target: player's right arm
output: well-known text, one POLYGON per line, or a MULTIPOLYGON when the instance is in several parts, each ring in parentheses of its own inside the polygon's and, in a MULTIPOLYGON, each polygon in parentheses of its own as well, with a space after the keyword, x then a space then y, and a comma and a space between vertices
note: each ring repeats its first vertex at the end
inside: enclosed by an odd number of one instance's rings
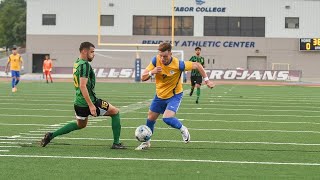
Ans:
POLYGON ((5 73, 8 73, 9 65, 11 61, 11 60, 10 56, 9 56, 7 64, 5 69, 5 73))
POLYGON ((45 71, 45 59, 43 62, 43 74, 45 71))
POLYGON ((89 107, 90 111, 93 116, 97 116, 96 112, 96 108, 92 101, 91 100, 89 96, 88 90, 86 85, 88 81, 88 78, 84 77, 80 77, 80 87, 79 87, 83 96, 89 107))
POLYGON ((146 81, 149 80, 151 76, 158 73, 162 71, 162 68, 159 66, 156 67, 156 57, 154 57, 150 63, 143 72, 142 75, 141 79, 142 81, 146 81))

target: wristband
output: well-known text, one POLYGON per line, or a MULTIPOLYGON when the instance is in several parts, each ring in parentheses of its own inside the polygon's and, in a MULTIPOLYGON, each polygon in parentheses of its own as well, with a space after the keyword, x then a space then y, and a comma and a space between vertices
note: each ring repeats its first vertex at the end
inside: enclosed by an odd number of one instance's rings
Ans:
POLYGON ((209 81, 209 79, 210 78, 206 77, 205 76, 204 81, 209 81))
POLYGON ((148 72, 149 76, 152 76, 152 72, 150 71, 148 72))

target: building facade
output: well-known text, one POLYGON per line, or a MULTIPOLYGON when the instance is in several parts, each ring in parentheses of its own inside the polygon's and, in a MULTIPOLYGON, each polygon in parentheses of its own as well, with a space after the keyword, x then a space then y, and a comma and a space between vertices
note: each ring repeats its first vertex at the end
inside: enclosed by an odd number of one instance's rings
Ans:
MULTIPOLYGON (((320 72, 315 67, 320 66, 320 51, 299 51, 300 38, 320 38, 320 18, 317 14, 320 4, 320 0, 186 0, 164 0, 160 1, 154 0, 101 0, 101 3, 97 0, 27 0, 27 43, 28 61, 27 65, 30 72, 39 72, 41 62, 44 55, 49 53, 54 62, 57 71, 64 69, 69 69, 78 55, 79 44, 84 41, 89 41, 94 43, 98 49, 121 49, 136 50, 136 46, 98 46, 98 34, 102 35, 100 41, 104 43, 139 44, 158 44, 159 42, 172 40, 172 12, 174 12, 174 50, 184 50, 184 60, 188 60, 194 53, 194 48, 198 46, 202 47, 202 55, 206 60, 206 67, 212 69, 234 69, 239 68, 253 70, 269 70, 276 68, 283 70, 301 70, 303 78, 315 78, 320 77, 320 72)), ((99 52, 92 64, 95 67, 133 68, 136 54, 127 52, 105 52, 104 54, 99 52)), ((146 67, 154 53, 139 53, 142 60, 142 67, 146 67)), ((156 47, 142 47, 138 49, 156 50, 156 47)))

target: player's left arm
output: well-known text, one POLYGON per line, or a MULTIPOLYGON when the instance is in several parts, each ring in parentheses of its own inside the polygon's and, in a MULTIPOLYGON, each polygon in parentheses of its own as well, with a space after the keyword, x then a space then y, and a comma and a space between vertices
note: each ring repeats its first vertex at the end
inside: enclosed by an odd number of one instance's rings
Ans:
POLYGON ((204 61, 205 61, 203 57, 201 59, 201 63, 203 67, 204 68, 205 68, 205 64, 204 61))
POLYGON ((21 69, 24 69, 23 63, 23 59, 20 55, 19 59, 20 61, 20 65, 21 69))

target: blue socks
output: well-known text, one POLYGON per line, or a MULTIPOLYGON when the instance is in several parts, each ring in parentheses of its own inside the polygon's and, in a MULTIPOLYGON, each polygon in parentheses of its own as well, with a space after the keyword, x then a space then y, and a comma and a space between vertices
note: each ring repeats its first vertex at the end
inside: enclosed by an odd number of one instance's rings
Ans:
POLYGON ((156 121, 154 121, 147 119, 146 125, 151 129, 151 130, 153 134, 154 128, 154 124, 155 126, 156 121))
POLYGON ((14 88, 16 83, 15 81, 17 80, 14 78, 12 78, 12 88, 14 88))
POLYGON ((15 85, 16 86, 19 82, 19 80, 16 80, 15 85))
POLYGON ((171 117, 169 118, 163 118, 163 121, 167 124, 176 129, 180 129, 182 127, 182 123, 175 117, 171 117))

